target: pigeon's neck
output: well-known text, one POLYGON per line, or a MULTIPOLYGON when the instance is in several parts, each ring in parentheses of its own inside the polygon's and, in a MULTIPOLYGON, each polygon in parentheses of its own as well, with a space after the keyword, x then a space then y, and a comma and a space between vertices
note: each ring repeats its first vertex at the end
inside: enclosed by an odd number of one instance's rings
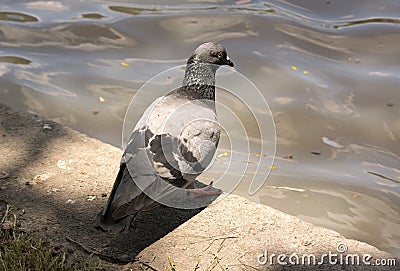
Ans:
POLYGON ((201 63, 192 62, 187 64, 183 84, 182 90, 185 94, 191 98, 196 99, 208 99, 215 100, 215 74, 218 66, 214 65, 201 63))

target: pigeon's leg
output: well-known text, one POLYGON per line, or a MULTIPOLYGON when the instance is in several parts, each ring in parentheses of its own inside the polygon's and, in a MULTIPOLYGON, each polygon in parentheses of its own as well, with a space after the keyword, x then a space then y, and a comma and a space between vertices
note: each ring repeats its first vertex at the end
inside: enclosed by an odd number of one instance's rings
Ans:
POLYGON ((214 191, 209 191, 212 187, 213 189, 213 182, 210 183, 210 184, 204 187, 200 188, 191 189, 190 191, 192 192, 190 199, 192 200, 200 196, 218 195, 222 194, 222 191, 218 189, 212 190, 214 191))

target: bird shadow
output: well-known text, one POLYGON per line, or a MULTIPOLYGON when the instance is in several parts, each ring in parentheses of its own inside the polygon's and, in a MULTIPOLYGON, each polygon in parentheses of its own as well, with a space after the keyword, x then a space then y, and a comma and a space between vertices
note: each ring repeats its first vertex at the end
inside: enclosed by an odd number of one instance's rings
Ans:
MULTIPOLYGON (((99 256, 103 260, 115 263, 125 263, 132 262, 141 251, 166 235, 205 209, 205 207, 194 209, 178 209, 171 207, 160 205, 160 206, 149 211, 139 213, 135 218, 127 232, 121 233, 104 233, 101 235, 103 239, 103 244, 107 242, 99 256)), ((206 195, 208 205, 215 201, 219 195, 206 195)), ((219 191, 219 190, 211 187, 211 191, 219 191)), ((199 186, 205 186, 201 182, 199 186)), ((204 202, 204 197, 201 201, 204 202)))

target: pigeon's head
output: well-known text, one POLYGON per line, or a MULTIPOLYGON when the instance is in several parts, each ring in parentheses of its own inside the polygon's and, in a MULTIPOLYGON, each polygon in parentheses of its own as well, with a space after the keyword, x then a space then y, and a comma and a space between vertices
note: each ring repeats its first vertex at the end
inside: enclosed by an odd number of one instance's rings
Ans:
POLYGON ((234 66, 233 62, 230 59, 227 54, 226 50, 220 43, 212 42, 208 42, 202 44, 194 50, 194 51, 188 62, 193 62, 210 64, 219 65, 228 65, 232 67, 234 66))

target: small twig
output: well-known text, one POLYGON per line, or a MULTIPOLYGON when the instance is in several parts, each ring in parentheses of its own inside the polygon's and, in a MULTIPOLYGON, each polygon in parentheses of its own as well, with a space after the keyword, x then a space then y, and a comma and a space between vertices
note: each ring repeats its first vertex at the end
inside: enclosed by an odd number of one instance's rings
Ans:
POLYGON ((195 238, 200 238, 205 239, 204 241, 194 242, 188 242, 191 244, 196 244, 202 242, 212 241, 222 239, 238 238, 238 236, 233 234, 232 235, 224 236, 211 237, 207 236, 195 235, 177 235, 177 237, 186 238, 190 238, 188 237, 195 238))
POLYGON ((211 241, 207 248, 203 250, 203 252, 207 250, 211 247, 214 242, 214 241, 221 240, 222 238, 223 242, 222 241, 221 246, 226 239, 238 238, 238 236, 233 234, 225 236, 220 236, 207 239, 209 240, 207 241, 211 241))
POLYGON ((199 263, 200 265, 200 256, 197 256, 197 260, 195 268, 194 266, 194 271, 196 271, 200 268, 199 263))
POLYGON ((224 268, 221 264, 222 263, 218 263, 218 265, 221 269, 222 271, 226 271, 227 269, 228 268, 224 268))
POLYGON ((223 240, 237 238, 239 237, 237 235, 231 234, 232 235, 222 236, 211 238, 209 239, 213 241, 223 239, 225 239, 223 240))
POLYGON ((219 253, 223 247, 224 242, 228 239, 223 239, 219 246, 219 248, 218 248, 216 253, 219 253))
POLYGON ((5 213, 3 217, 1 222, 4 223, 7 219, 8 218, 11 207, 8 203, 6 206, 6 208, 5 213))
POLYGON ((211 271, 219 264, 220 260, 217 255, 214 255, 214 256, 213 260, 211 264, 207 269, 207 271, 211 271))

